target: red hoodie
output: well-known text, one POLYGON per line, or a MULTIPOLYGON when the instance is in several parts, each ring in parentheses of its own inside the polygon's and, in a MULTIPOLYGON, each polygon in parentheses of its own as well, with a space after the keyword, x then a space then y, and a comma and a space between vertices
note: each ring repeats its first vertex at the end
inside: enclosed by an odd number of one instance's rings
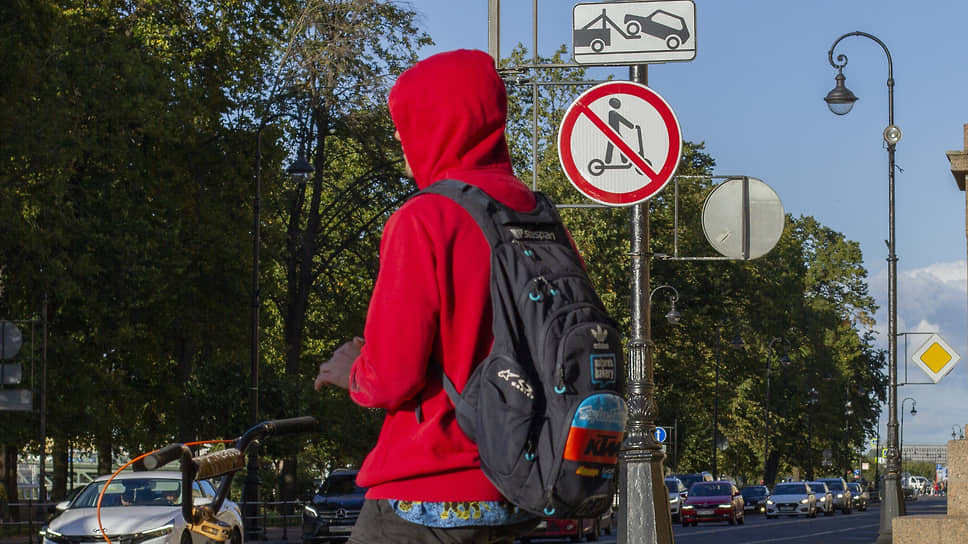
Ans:
MULTIPOLYGON (((485 358, 492 344, 489 284, 490 249, 484 236, 470 215, 454 202, 440 195, 423 195, 407 202, 387 221, 380 247, 380 268, 368 310, 361 356, 353 364, 350 379, 350 396, 360 406, 386 409, 386 417, 376 445, 367 457, 358 476, 359 485, 369 487, 367 499, 387 498, 420 501, 501 500, 501 495, 481 472, 477 447, 459 429, 451 403, 438 378, 430 377, 429 360, 439 361, 458 389, 462 389, 475 365, 485 358)), ((420 62, 401 75, 390 93, 389 108, 418 188, 452 177, 474 185, 515 210, 530 211, 536 206, 532 191, 513 175, 504 133, 507 109, 506 91, 490 56, 480 51, 462 50, 438 54, 420 62)))

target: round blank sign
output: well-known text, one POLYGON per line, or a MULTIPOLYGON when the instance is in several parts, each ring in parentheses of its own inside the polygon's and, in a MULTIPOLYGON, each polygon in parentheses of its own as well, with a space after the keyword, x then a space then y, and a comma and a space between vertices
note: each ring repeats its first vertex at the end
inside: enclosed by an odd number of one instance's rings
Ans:
POLYGON ((755 177, 730 178, 714 188, 704 203, 702 213, 702 227, 707 240, 714 249, 726 257, 745 260, 757 258, 769 252, 776 244, 782 234, 785 223, 785 213, 779 197, 767 184, 755 177))

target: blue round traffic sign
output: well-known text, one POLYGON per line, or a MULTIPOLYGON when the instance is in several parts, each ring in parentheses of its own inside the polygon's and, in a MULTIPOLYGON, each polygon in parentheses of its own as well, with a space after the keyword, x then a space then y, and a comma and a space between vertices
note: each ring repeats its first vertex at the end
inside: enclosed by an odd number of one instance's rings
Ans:
POLYGON ((665 441, 667 437, 667 431, 662 427, 656 427, 654 434, 656 440, 661 443, 665 441))

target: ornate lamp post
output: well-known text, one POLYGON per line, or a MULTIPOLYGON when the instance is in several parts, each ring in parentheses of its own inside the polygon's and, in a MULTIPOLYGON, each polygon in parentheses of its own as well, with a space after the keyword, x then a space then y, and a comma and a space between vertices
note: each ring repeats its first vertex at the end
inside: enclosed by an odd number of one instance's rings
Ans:
POLYGON ((900 459, 897 408, 897 263, 895 247, 895 149, 902 136, 902 132, 894 123, 894 108, 893 91, 894 85, 892 59, 889 50, 881 40, 871 34, 855 31, 837 38, 828 52, 828 58, 831 65, 838 70, 835 87, 824 99, 833 113, 843 116, 849 112, 857 98, 844 84, 843 68, 847 65, 847 57, 841 53, 834 62, 834 50, 840 41, 851 36, 861 36, 872 40, 881 46, 887 57, 888 69, 888 125, 882 134, 887 147, 889 162, 889 199, 888 278, 888 301, 889 381, 887 437, 887 471, 881 504, 880 531, 877 542, 881 544, 889 544, 892 540, 892 519, 905 513, 900 486, 900 459))
POLYGON ((963 440, 965 437, 964 432, 959 425, 955 424, 952 428, 952 440, 959 439, 963 440), (960 432, 960 436, 956 436, 956 431, 960 432))
POLYGON ((776 342, 783 341, 786 345, 786 350, 780 361, 783 366, 788 366, 791 361, 789 357, 789 352, 792 348, 791 343, 787 339, 780 337, 773 337, 768 345, 766 369, 765 415, 764 444, 764 470, 763 483, 768 486, 772 486, 772 480, 769 468, 769 449, 770 437, 769 432, 770 410, 770 377, 771 373, 773 349, 776 342))

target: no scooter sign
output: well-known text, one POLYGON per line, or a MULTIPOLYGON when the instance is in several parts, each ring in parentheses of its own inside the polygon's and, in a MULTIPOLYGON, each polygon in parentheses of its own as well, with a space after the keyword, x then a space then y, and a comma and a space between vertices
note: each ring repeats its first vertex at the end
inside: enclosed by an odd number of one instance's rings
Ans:
POLYGON ((682 149, 681 131, 675 114, 663 98, 648 87, 634 82, 607 82, 591 88, 578 97, 567 111, 560 126, 558 138, 559 159, 566 176, 579 191, 592 200, 611 206, 628 206, 646 200, 661 190, 673 177, 678 165, 682 149))

